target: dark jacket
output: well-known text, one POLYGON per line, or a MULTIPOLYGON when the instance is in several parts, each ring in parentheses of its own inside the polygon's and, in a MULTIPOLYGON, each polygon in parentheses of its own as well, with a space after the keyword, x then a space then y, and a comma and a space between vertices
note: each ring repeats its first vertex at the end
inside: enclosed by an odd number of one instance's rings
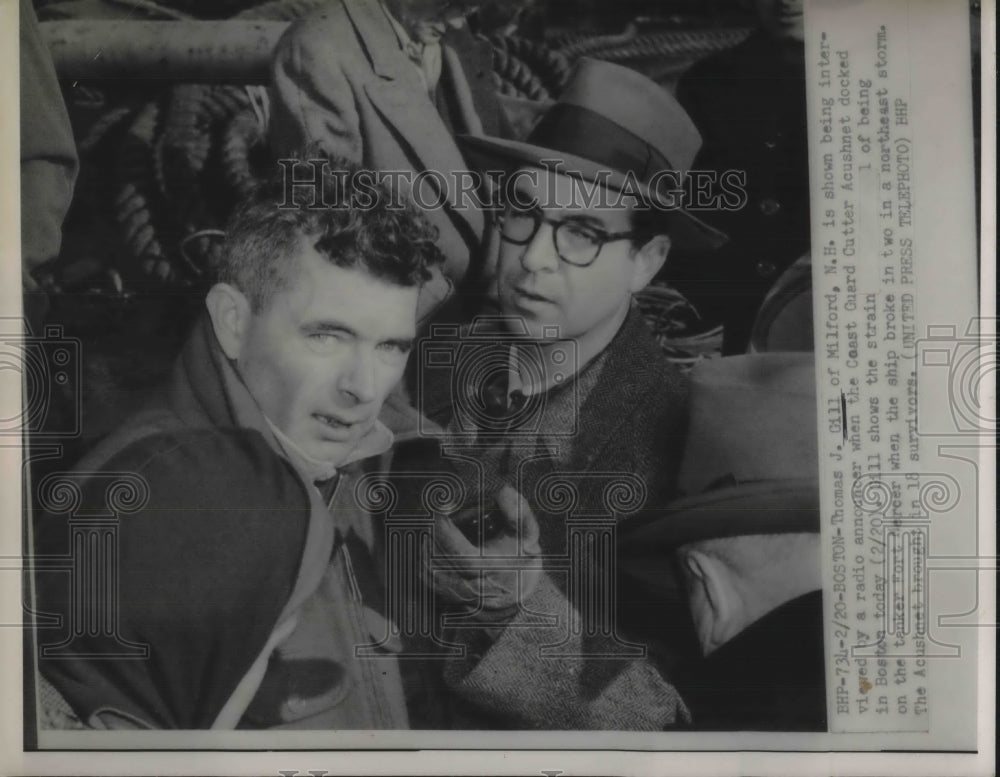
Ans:
POLYGON ((199 729, 246 727, 349 728, 407 727, 407 717, 396 661, 357 661, 353 648, 385 636, 377 613, 381 593, 356 582, 381 579, 370 570, 381 570, 378 530, 354 501, 354 479, 367 468, 388 466, 374 458, 344 467, 323 494, 299 475, 282 455, 257 406, 220 349, 206 316, 196 327, 176 363, 170 383, 147 408, 106 439, 70 473, 61 473, 38 485, 42 513, 36 524, 36 553, 63 564, 72 574, 38 573, 38 610, 61 618, 39 627, 40 670, 83 721, 93 726, 199 729))
POLYGON ((790 601, 770 612, 679 677, 678 685, 691 710, 693 727, 702 730, 797 731, 827 731, 824 637, 821 591, 815 591, 790 601))

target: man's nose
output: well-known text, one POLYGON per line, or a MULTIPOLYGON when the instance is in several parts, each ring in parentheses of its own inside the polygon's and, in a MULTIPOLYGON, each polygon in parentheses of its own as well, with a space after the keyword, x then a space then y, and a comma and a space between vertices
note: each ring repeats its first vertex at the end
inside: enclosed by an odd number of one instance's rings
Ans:
POLYGON ((529 272, 554 271, 558 268, 559 258, 556 252, 554 241, 553 228, 550 224, 542 222, 534 236, 524 248, 521 258, 522 267, 529 272))
POLYGON ((376 399, 375 355, 372 349, 356 344, 352 351, 343 364, 337 382, 337 389, 341 392, 350 396, 355 403, 360 404, 372 402, 376 399))

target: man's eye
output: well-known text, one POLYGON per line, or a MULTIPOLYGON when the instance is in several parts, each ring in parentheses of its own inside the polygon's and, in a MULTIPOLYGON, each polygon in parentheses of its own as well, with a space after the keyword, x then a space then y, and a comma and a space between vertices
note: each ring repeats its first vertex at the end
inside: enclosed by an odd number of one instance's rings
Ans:
POLYGON ((404 356, 408 355, 412 347, 408 344, 393 342, 380 343, 378 348, 383 351, 390 354, 404 356))
POLYGON ((520 220, 529 221, 534 221, 534 210, 528 209, 519 209, 511 207, 507 211, 505 218, 509 220, 522 221, 520 220))
POLYGON ((600 241, 600 237, 598 233, 592 229, 583 225, 577 224, 570 222, 565 222, 560 228, 564 233, 565 237, 577 243, 590 243, 595 244, 600 241))
POLYGON ((313 344, 319 346, 328 346, 339 342, 342 338, 341 333, 326 331, 320 331, 307 334, 307 339, 313 344))

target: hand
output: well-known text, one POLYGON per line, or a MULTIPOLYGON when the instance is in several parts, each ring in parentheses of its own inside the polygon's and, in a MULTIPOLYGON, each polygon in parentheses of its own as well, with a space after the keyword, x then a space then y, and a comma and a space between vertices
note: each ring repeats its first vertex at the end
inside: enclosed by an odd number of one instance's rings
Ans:
POLYGON ((492 611, 512 607, 525 599, 535 587, 542 573, 540 566, 525 570, 486 568, 482 560, 499 557, 513 557, 521 559, 540 555, 539 529, 536 517, 525 499, 511 485, 504 485, 495 498, 496 508, 479 517, 479 507, 464 510, 452 516, 439 515, 436 520, 434 538, 434 559, 447 562, 447 568, 424 569, 424 578, 443 598, 492 611))

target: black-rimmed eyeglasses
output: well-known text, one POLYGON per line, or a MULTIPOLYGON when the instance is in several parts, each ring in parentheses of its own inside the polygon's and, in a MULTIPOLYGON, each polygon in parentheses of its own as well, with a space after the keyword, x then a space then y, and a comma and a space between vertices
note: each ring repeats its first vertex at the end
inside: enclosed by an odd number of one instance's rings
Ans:
POLYGON ((639 234, 634 231, 610 233, 570 220, 559 220, 548 218, 538 209, 519 209, 509 208, 497 218, 502 239, 516 245, 526 245, 534 238, 543 222, 551 226, 555 250, 560 259, 571 265, 579 267, 587 267, 597 259, 604 244, 619 240, 636 238, 639 234))

